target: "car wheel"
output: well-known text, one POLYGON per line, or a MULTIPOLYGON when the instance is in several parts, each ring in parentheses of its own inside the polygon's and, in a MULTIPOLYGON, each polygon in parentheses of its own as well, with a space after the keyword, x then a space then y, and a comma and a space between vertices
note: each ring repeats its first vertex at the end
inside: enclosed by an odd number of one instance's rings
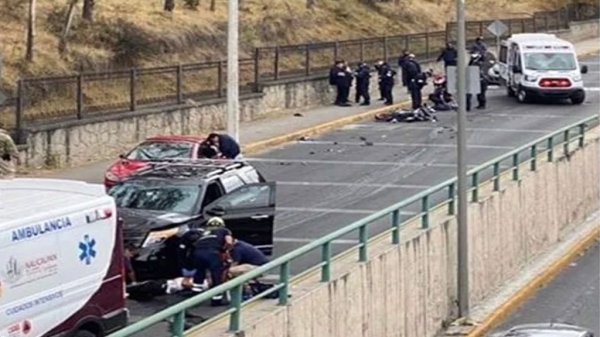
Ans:
POLYGON ((510 85, 507 85, 507 96, 509 97, 513 97, 515 96, 515 92, 514 91, 510 85))
POLYGON ((87 330, 79 330, 72 336, 75 337, 97 337, 95 334, 87 330))
POLYGON ((529 98, 525 90, 521 89, 519 89, 516 95, 517 97, 518 102, 523 103, 527 103, 529 100, 529 98))
POLYGON ((578 105, 582 104, 585 100, 585 92, 581 91, 583 92, 578 92, 573 94, 570 99, 573 105, 578 105))

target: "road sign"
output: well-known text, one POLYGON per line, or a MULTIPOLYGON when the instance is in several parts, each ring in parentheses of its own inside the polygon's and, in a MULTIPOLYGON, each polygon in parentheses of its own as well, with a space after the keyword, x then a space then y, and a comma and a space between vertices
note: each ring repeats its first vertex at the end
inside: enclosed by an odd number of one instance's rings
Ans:
POLYGON ((509 28, 501 21, 500 20, 496 20, 490 24, 487 28, 487 30, 491 32, 494 36, 499 37, 501 36, 508 31, 509 28))
MULTIPOLYGON (((475 95, 480 93, 481 88, 480 81, 480 68, 477 66, 467 66, 466 87, 466 93, 475 95)), ((447 89, 449 93, 455 95, 457 91, 456 84, 457 79, 456 76, 456 66, 450 66, 446 68, 447 84, 447 89)))

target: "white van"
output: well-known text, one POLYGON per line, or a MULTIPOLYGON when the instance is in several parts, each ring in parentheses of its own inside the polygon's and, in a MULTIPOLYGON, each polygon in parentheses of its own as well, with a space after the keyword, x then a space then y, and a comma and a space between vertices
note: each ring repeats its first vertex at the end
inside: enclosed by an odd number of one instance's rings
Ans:
POLYGON ((573 104, 582 104, 585 99, 585 92, 581 74, 587 73, 586 65, 580 69, 575 48, 570 42, 561 39, 552 34, 535 34, 515 34, 501 43, 500 53, 495 71, 499 73, 502 84, 506 85, 508 95, 517 97, 518 101, 524 103, 534 97, 543 98, 570 99, 573 104))
POLYGON ((105 193, 104 186, 75 181, 42 179, 13 179, 0 181, 0 337, 68 336, 85 337, 103 336, 124 326, 127 320, 125 305, 123 270, 124 263, 120 223, 117 219, 115 201, 105 193))

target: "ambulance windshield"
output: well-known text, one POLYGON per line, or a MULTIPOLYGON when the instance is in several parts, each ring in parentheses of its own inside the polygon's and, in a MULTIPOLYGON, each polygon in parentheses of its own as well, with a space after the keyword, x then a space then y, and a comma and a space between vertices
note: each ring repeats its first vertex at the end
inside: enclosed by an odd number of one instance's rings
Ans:
POLYGON ((529 70, 542 71, 549 71, 553 70, 558 71, 571 71, 577 69, 575 57, 573 53, 524 53, 525 68, 529 70))

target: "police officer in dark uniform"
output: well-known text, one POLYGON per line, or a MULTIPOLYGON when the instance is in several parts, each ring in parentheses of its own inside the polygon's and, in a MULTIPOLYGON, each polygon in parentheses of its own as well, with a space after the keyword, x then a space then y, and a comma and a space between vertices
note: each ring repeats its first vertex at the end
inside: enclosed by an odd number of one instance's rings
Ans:
POLYGON ((392 92, 395 80, 396 72, 391 68, 387 62, 383 62, 381 69, 381 84, 383 95, 385 100, 384 105, 393 105, 393 97, 392 92))
POLYGON ((409 89, 411 95, 412 107, 414 109, 419 109, 422 105, 422 95, 421 91, 424 83, 423 84, 424 77, 421 68, 420 64, 416 60, 414 54, 410 54, 408 59, 405 65, 405 69, 407 73, 407 77, 409 89))
POLYGON ((334 104, 337 105, 339 104, 341 100, 340 97, 340 93, 337 87, 337 73, 342 67, 344 63, 344 61, 340 59, 336 59, 332 67, 330 68, 329 79, 329 84, 336 87, 336 98, 334 104))
POLYGON ((364 62, 359 65, 354 74, 356 81, 356 92, 355 99, 356 103, 360 102, 361 96, 365 100, 360 104, 365 106, 370 104, 369 86, 370 82, 370 76, 371 78, 369 66, 364 62))
MULTIPOLYGON (((477 53, 472 54, 469 62, 469 66, 478 66, 480 74, 480 92, 477 96, 478 106, 475 108, 480 109, 485 109, 487 100, 486 98, 486 94, 488 87, 488 82, 487 78, 484 73, 483 64, 485 60, 483 54, 477 53)), ((472 94, 467 94, 466 110, 469 111, 471 110, 471 106, 472 94)))
POLYGON ((451 43, 447 43, 445 48, 444 48, 440 54, 437 59, 437 62, 443 61, 444 63, 444 68, 447 68, 449 66, 456 66, 457 64, 457 60, 458 54, 456 49, 451 43))
POLYGON ((336 83, 338 94, 338 99, 336 99, 336 105, 346 107, 351 105, 349 102, 349 96, 353 78, 351 70, 343 62, 340 66, 336 73, 336 83))
POLYGON ((399 57, 398 62, 399 69, 401 72, 401 78, 402 86, 404 87, 408 87, 408 84, 407 73, 404 68, 409 58, 410 52, 407 50, 403 50, 402 55, 399 57))

